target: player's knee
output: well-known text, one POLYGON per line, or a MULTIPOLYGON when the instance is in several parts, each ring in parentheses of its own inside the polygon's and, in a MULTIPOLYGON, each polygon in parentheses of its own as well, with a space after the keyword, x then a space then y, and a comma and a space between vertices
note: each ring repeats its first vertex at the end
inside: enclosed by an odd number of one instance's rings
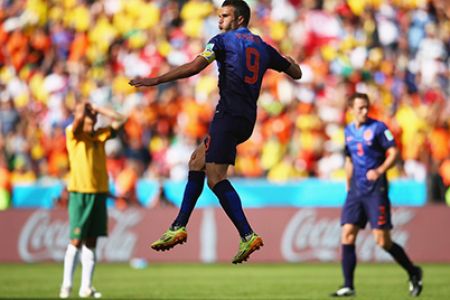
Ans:
POLYGON ((212 190, 216 185, 222 181, 226 180, 227 178, 226 171, 225 173, 219 172, 214 172, 214 170, 207 170, 206 175, 207 179, 207 183, 208 187, 212 190))
POLYGON ((189 165, 188 163, 189 169, 189 170, 194 171, 200 171, 204 170, 205 166, 205 164, 204 160, 198 159, 198 157, 194 157, 189 160, 189 165))
POLYGON ((341 243, 343 244, 350 245, 355 244, 356 238, 356 236, 352 234, 348 234, 346 235, 342 235, 341 239, 341 243))
POLYGON ((355 244, 356 240, 356 233, 352 230, 344 230, 341 235, 341 243, 344 244, 355 244))
POLYGON ((389 250, 391 248, 392 244, 392 242, 388 240, 383 238, 380 238, 376 240, 377 245, 385 250, 389 250))
POLYGON ((75 240, 71 240, 70 243, 77 248, 80 248, 82 244, 82 241, 77 239, 73 239, 75 240))
POLYGON ((212 178, 208 177, 207 180, 207 184, 210 189, 213 190, 214 186, 219 182, 216 178, 212 178))
POLYGON ((201 171, 205 170, 205 164, 206 166, 205 159, 205 154, 206 154, 204 145, 202 143, 192 154, 189 161, 188 166, 189 166, 189 170, 194 171, 201 171))

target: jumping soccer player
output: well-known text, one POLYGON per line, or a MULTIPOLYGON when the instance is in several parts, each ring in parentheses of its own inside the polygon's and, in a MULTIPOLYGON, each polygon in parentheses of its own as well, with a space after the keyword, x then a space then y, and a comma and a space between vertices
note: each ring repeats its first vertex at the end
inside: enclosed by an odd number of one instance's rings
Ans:
POLYGON ((392 241, 390 232, 392 228, 390 206, 390 201, 388 197, 388 183, 386 175, 386 171, 394 165, 398 152, 393 136, 384 123, 368 117, 368 113, 370 102, 367 94, 355 93, 349 99, 349 107, 354 115, 354 122, 345 127, 346 159, 345 164, 348 192, 341 216, 342 233, 341 237, 342 249, 342 267, 344 278, 344 285, 331 295, 335 297, 346 297, 355 295, 354 282, 354 273, 357 262, 355 248, 355 243, 359 229, 363 229, 369 220, 376 243, 391 255, 395 261, 405 269, 409 276, 411 296, 419 296, 422 290, 422 270, 411 262, 404 250, 401 246, 392 241))
POLYGON ((68 298, 71 292, 74 272, 78 262, 78 257, 81 253, 82 274, 79 294, 80 298, 100 298, 101 294, 92 287, 92 280, 96 262, 95 251, 98 236, 107 236, 107 215, 106 202, 109 189, 106 165, 105 142, 113 136, 126 120, 123 116, 109 109, 96 106, 87 102, 77 104, 73 123, 66 128, 66 143, 69 156, 70 174, 68 185, 69 197, 68 207, 70 228, 70 243, 67 248, 64 259, 64 265, 63 282, 59 293, 60 298, 68 298), (111 126, 94 129, 98 113, 113 119, 111 126))
POLYGON ((240 263, 246 260, 251 253, 263 246, 263 241, 252 229, 247 220, 242 208, 240 197, 227 179, 227 172, 229 165, 234 165, 236 156, 236 146, 245 141, 251 136, 256 120, 256 104, 260 91, 263 75, 267 69, 273 69, 287 74, 294 79, 300 79, 302 75, 300 67, 292 58, 281 56, 277 50, 267 44, 258 36, 251 33, 247 27, 250 19, 250 9, 245 1, 237 0, 228 0, 223 2, 219 12, 219 29, 223 32, 212 38, 208 43, 204 51, 191 62, 173 69, 163 75, 152 78, 137 78, 130 81, 130 85, 137 87, 146 86, 153 86, 170 81, 195 75, 204 69, 216 59, 219 70, 219 90, 220 98, 216 108, 215 115, 209 129, 209 136, 197 148, 193 153, 189 162, 189 169, 188 180, 179 213, 169 229, 155 242, 150 246, 156 250, 167 250, 178 244, 184 243, 187 239, 186 225, 193 209, 203 189, 206 171, 207 183, 219 200, 221 205, 239 232, 241 239, 239 250, 231 262, 240 263))

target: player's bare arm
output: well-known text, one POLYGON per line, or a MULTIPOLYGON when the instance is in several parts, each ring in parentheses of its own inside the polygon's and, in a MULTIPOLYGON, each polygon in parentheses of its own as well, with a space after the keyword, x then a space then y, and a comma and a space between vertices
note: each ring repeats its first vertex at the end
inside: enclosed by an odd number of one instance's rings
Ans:
POLYGON ((350 185, 353 172, 353 163, 350 156, 346 156, 345 161, 345 165, 344 165, 346 177, 346 186, 347 192, 350 188, 350 185))
POLYGON ((299 65, 292 57, 288 56, 285 57, 291 64, 285 72, 287 74, 294 79, 299 80, 297 79, 301 79, 302 75, 302 73, 301 69, 299 65))
POLYGON ((87 111, 89 108, 89 103, 87 102, 83 102, 76 105, 74 115, 74 120, 72 126, 72 131, 76 134, 80 133, 83 129, 83 124, 84 118, 86 115, 87 111))
POLYGON ((193 61, 177 67, 160 76, 149 78, 144 78, 138 77, 134 79, 129 82, 130 85, 135 87, 150 86, 154 86, 158 85, 162 83, 168 82, 180 79, 190 77, 197 74, 207 67, 209 63, 206 59, 201 56, 197 56, 193 61))
POLYGON ((378 168, 374 169, 368 171, 366 175, 367 179, 372 181, 376 180, 389 169, 394 165, 396 160, 398 156, 398 151, 397 147, 389 147, 387 151, 386 158, 384 161, 378 168))
POLYGON ((112 119, 111 127, 115 130, 119 129, 127 120, 127 117, 109 108, 105 107, 98 106, 94 104, 91 105, 93 111, 100 114, 112 119))

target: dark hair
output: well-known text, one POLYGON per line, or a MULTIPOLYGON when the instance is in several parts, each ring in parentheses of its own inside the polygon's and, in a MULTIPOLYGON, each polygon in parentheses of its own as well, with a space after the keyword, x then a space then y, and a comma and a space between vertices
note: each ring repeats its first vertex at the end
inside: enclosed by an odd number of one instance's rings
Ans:
POLYGON ((355 93, 351 95, 348 99, 348 105, 349 107, 353 107, 354 102, 356 98, 363 99, 367 102, 368 105, 370 105, 370 101, 368 95, 365 93, 361 93, 355 92, 355 93))
POLYGON ((250 8, 246 2, 242 0, 227 0, 223 2, 222 7, 228 6, 232 6, 235 10, 235 17, 237 17, 242 16, 244 20, 243 25, 247 27, 249 23, 250 19, 250 8))

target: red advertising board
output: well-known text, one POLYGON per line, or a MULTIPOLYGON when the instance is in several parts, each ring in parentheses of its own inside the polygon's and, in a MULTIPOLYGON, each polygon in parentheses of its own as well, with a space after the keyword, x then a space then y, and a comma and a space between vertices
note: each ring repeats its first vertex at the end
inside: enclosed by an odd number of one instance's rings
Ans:
MULTIPOLYGON (((98 258, 103 261, 127 261, 133 258, 143 258, 153 262, 229 262, 237 251, 239 236, 231 222, 220 208, 207 208, 194 211, 188 226, 188 242, 167 252, 155 252, 149 248, 149 244, 156 239, 167 229, 177 212, 177 208, 147 209, 109 210, 109 238, 101 238, 97 249, 98 258)), ((251 256, 251 262, 292 262, 315 261, 340 261, 340 209, 332 208, 263 208, 246 210, 247 216, 254 230, 263 237, 265 246, 251 256)), ((0 212, 0 233, 2 237, 2 249, 0 253, 0 262, 19 262, 62 261, 68 241, 69 229, 66 210, 61 209, 51 210, 11 210, 0 212)), ((395 208, 393 214, 394 227, 392 234, 395 241, 404 246, 413 260, 419 262, 450 262, 450 239, 447 231, 450 226, 450 208, 443 206, 427 206, 419 208, 405 207, 395 208)), ((369 228, 360 232, 357 242, 357 253, 359 261, 391 261, 390 256, 376 246, 369 228)))

